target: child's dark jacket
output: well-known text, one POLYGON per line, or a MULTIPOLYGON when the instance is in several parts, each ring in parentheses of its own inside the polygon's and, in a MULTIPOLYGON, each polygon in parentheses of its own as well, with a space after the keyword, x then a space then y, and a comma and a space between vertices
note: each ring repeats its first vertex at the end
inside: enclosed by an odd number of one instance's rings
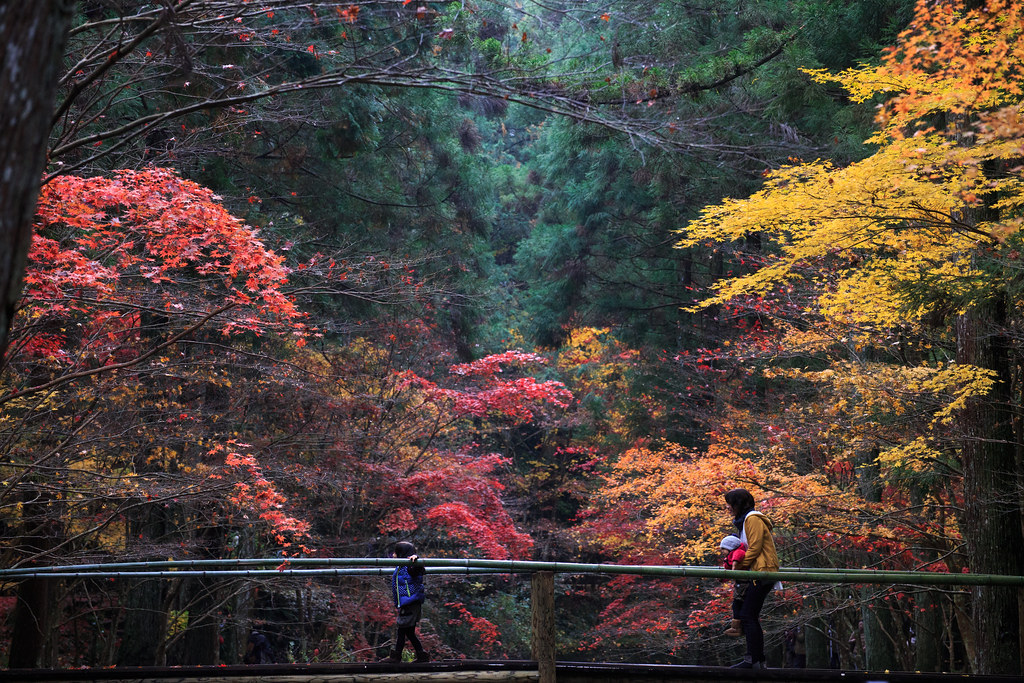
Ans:
POLYGON ((399 608, 415 603, 422 603, 425 598, 424 579, 425 567, 413 564, 412 566, 401 566, 395 569, 391 581, 392 595, 395 606, 399 608))

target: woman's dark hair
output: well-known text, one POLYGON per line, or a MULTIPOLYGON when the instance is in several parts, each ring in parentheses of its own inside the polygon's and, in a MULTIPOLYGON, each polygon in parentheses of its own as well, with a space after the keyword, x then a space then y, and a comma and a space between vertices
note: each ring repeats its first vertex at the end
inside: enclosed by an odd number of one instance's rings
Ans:
POLYGON ((415 547, 411 542, 405 541, 401 541, 395 544, 394 552, 396 557, 408 557, 416 553, 415 547))
POLYGON ((755 504, 753 496, 745 489, 740 488, 728 491, 724 496, 725 500, 733 509, 737 517, 741 517, 754 508, 755 504))

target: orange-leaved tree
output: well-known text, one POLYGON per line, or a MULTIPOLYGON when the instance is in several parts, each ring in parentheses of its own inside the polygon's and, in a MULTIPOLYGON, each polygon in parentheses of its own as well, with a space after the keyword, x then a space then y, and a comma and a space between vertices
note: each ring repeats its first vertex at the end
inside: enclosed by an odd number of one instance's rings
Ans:
MULTIPOLYGON (((705 449, 688 449, 672 443, 638 444, 624 453, 611 466, 577 529, 588 548, 627 563, 714 564, 721 562, 719 543, 725 534, 737 533, 725 508, 723 494, 732 488, 747 488, 777 528, 778 543, 784 563, 805 563, 812 554, 807 538, 835 537, 839 533, 873 535, 868 511, 853 492, 841 490, 828 472, 800 473, 790 460, 768 456, 744 440, 742 435, 719 430, 710 435, 711 442, 705 449), (850 528, 847 512, 862 508, 865 516, 857 528, 850 528)), ((601 649, 627 638, 627 614, 678 614, 663 627, 637 625, 629 637, 650 648, 649 656, 667 652, 680 661, 706 661, 713 655, 722 663, 730 655, 719 647, 714 655, 708 647, 723 645, 720 635, 732 594, 714 585, 685 582, 685 590, 669 591, 661 581, 615 580, 611 585, 619 594, 608 605, 588 647, 601 649)), ((785 613, 801 605, 800 592, 786 591, 781 597, 785 613)))

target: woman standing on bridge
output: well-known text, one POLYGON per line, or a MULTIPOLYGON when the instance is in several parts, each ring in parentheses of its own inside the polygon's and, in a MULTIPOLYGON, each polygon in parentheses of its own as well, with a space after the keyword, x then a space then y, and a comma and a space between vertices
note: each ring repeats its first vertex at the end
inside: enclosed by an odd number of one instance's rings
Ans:
MULTIPOLYGON (((748 547, 744 556, 735 566, 735 570, 768 571, 777 571, 779 567, 777 554, 771 530, 774 526, 767 517, 754 509, 755 503, 753 496, 745 489, 735 489, 726 493, 724 497, 734 523, 740 533, 741 540, 748 547)), ((765 668, 764 637, 759 618, 764 601, 775 585, 775 581, 761 579, 751 581, 745 593, 739 615, 747 647, 746 658, 733 667, 759 669, 765 668)))

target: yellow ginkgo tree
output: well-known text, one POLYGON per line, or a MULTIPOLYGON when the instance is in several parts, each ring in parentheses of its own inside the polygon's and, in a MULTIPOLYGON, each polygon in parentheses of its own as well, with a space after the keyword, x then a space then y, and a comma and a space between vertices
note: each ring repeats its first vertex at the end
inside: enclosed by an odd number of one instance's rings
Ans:
MULTIPOLYGON (((919 433, 905 432, 900 441, 876 444, 880 466, 925 462, 940 451, 953 454, 963 481, 957 507, 966 565, 973 572, 1024 575, 1021 521, 1021 372, 1024 366, 1019 330, 1024 320, 1022 205, 1024 201, 1024 14, 1019 4, 1004 0, 987 2, 919 1, 912 24, 878 64, 837 73, 808 72, 815 81, 841 84, 855 101, 878 101, 878 132, 867 141, 876 151, 866 159, 840 168, 824 160, 796 163, 767 173, 763 187, 752 196, 709 207, 682 231, 680 246, 735 242, 762 245, 759 269, 718 281, 705 304, 720 304, 776 291, 801 292, 801 319, 788 327, 782 345, 808 342, 815 329, 828 330, 829 352, 821 351, 813 380, 821 385, 830 376, 821 374, 821 359, 835 364, 833 377, 849 384, 851 363, 864 377, 902 377, 894 388, 920 397, 918 409, 932 412, 919 433), (921 340, 927 333, 935 346, 918 341, 915 354, 897 352, 905 339, 921 340)), ((1010 590, 977 587, 971 603, 972 618, 962 624, 973 670, 986 673, 1021 673, 1017 596, 1010 590)))

